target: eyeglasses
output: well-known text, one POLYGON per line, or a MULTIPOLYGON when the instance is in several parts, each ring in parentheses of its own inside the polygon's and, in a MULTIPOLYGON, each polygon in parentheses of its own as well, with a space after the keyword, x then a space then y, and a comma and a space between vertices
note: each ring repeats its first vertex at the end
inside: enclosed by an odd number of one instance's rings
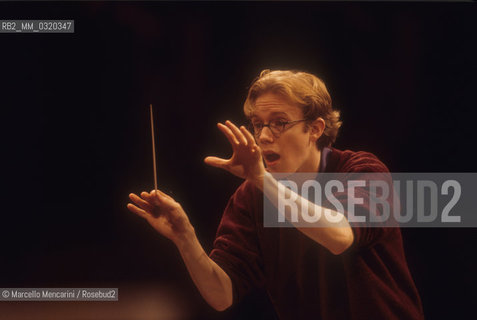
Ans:
POLYGON ((279 137, 281 133, 290 128, 294 125, 299 122, 306 121, 306 119, 287 121, 286 121, 278 119, 276 120, 272 120, 267 124, 262 123, 264 122, 255 121, 257 122, 252 121, 249 125, 250 131, 252 131, 253 132, 255 137, 258 138, 260 135, 264 127, 268 127, 276 139, 277 138, 279 137))

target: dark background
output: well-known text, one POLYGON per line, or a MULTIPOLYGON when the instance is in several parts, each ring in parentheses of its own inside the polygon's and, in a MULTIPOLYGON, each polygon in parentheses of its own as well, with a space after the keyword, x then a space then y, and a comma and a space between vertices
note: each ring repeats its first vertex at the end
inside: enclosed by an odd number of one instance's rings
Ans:
MULTIPOLYGON (((119 319, 133 313, 135 319, 214 319, 274 318, 266 299, 260 291, 233 309, 218 315, 202 301, 173 245, 159 235, 144 221, 126 210, 129 193, 153 189, 148 104, 155 107, 159 187, 173 196, 186 210, 206 251, 210 250, 225 203, 242 180, 202 163, 206 155, 229 156, 232 150, 214 124, 227 119, 243 124, 242 105, 249 85, 262 69, 299 69, 319 75, 326 83, 344 122, 336 148, 372 151, 394 172, 475 172, 476 106, 476 5, 469 3, 338 3, 309 2, 117 3, 17 3, 1 2, 0 19, 75 19, 75 34, 0 34, 0 82, 2 182, 0 217, 0 287, 120 287, 119 303, 0 303, 0 317, 14 318, 90 318, 89 310, 95 310, 95 318, 119 319), (173 300, 173 312, 161 318, 161 307, 141 315, 143 297, 149 290, 173 300)), ((477 298, 476 229, 403 229, 406 252, 428 319, 467 319, 477 298)))

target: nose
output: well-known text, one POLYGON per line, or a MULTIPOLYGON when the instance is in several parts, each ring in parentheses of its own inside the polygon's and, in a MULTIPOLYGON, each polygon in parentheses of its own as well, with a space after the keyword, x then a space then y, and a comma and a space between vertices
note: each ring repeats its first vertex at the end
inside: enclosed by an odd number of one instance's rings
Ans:
POLYGON ((258 142, 261 143, 269 143, 273 142, 274 137, 272 132, 270 128, 267 126, 268 127, 263 127, 258 138, 258 142))

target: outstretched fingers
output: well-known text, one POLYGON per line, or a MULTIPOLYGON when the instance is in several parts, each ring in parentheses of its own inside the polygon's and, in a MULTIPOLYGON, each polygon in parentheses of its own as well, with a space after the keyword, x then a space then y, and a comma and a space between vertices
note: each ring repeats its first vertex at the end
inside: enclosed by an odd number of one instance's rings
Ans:
POLYGON ((241 126, 240 129, 247 141, 247 145, 248 145, 250 150, 254 152, 258 150, 255 140, 252 134, 243 126, 241 126))
POLYGON ((234 124, 230 121, 228 119, 225 123, 226 125, 232 132, 235 136, 236 139, 242 144, 246 146, 247 144, 247 140, 242 133, 235 124, 234 124))
POLYGON ((240 144, 239 142, 233 133, 230 128, 220 123, 217 124, 217 125, 219 129, 220 130, 222 131, 228 140, 234 150, 240 144))

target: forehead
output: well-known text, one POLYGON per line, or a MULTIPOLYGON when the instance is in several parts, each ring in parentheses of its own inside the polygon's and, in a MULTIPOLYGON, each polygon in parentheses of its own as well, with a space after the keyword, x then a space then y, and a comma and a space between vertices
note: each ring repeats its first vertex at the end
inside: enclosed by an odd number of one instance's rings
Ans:
POLYGON ((302 117, 302 112, 298 105, 291 102, 287 99, 280 95, 273 93, 264 93, 257 98, 254 105, 253 117, 264 118, 281 115, 283 116, 287 116, 292 119, 297 118, 297 119, 302 117))

